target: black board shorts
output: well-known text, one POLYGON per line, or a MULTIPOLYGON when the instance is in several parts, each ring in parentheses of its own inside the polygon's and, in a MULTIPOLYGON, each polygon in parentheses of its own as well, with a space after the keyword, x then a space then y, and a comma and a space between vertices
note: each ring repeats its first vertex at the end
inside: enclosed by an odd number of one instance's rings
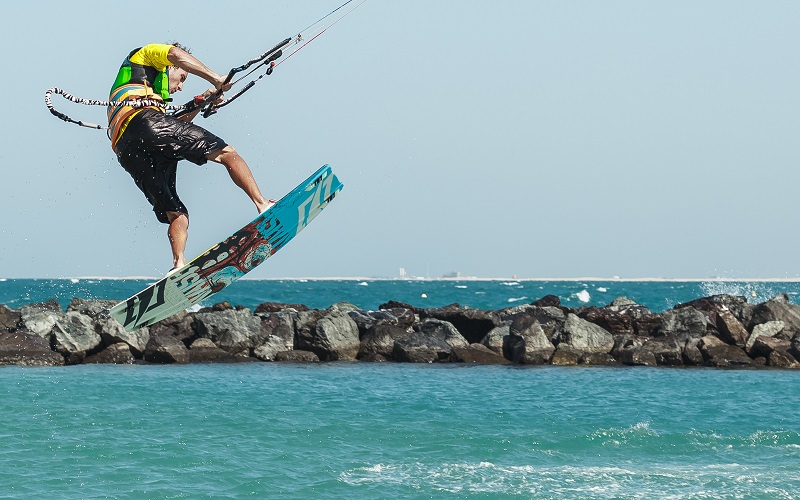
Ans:
POLYGON ((188 214, 188 210, 181 201, 176 190, 177 162, 184 159, 201 166, 207 162, 206 156, 227 146, 225 141, 201 127, 189 122, 184 122, 154 109, 144 109, 132 118, 117 143, 115 149, 119 163, 132 177, 151 205, 158 220, 163 223, 170 223, 165 212, 178 212, 188 214))

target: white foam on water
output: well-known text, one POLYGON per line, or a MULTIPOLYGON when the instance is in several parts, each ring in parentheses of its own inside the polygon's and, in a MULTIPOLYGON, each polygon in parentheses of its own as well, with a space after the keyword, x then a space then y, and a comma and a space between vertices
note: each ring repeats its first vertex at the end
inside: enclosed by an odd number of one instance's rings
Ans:
POLYGON ((71 283, 75 284, 80 282, 80 280, 76 278, 71 278, 70 281, 71 283))
POLYGON ((462 289, 464 289, 469 288, 465 285, 456 285, 455 288, 462 289))
POLYGON ((522 297, 512 298, 507 299, 507 302, 510 303, 522 301, 529 299, 525 296, 522 297))
POLYGON ((368 286, 368 283, 366 282, 362 282, 358 283, 358 286, 368 286))
POLYGON ((604 287, 601 287, 597 288, 598 291, 602 293, 604 293, 608 291, 608 289, 604 287))
POLYGON ((575 294, 576 298, 582 302, 586 303, 590 301, 591 297, 589 293, 586 289, 583 290, 575 294))
POLYGON ((509 286, 516 286, 520 284, 520 283, 516 281, 512 281, 510 282, 503 282, 499 283, 502 285, 509 286))

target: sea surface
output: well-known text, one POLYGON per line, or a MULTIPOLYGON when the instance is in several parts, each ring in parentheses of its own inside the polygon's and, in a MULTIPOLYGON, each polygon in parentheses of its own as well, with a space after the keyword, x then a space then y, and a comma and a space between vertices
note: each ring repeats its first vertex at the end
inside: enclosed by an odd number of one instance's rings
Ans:
MULTIPOLYGON (((519 367, 346 363, 299 365, 261 362, 241 365, 86 365, 42 368, 0 367, 0 498, 305 498, 362 499, 387 498, 792 499, 800 495, 800 371, 573 367, 519 367)), ((707 294, 734 293, 757 302, 788 292, 793 301, 800 289, 797 283, 754 282, 480 281, 244 280, 212 300, 251 306, 264 301, 296 302, 320 309, 344 299, 369 310, 390 299, 427 307, 453 303, 491 309, 528 302, 547 294, 557 294, 567 306, 603 305, 622 295, 659 311, 707 294)), ((146 280, 10 280, 0 281, 0 302, 14 307, 55 298, 65 306, 72 297, 124 299, 150 282, 146 280)))

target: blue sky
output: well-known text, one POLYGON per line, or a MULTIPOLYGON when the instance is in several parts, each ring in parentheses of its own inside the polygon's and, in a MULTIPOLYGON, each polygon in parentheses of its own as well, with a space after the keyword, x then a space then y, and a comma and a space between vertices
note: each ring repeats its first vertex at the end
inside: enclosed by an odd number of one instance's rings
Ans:
MULTIPOLYGON (((369 0, 215 117, 196 120, 237 148, 250 165, 266 196, 278 198, 326 162, 346 185, 343 193, 298 238, 250 275, 256 277, 397 276, 400 266, 412 275, 437 276, 454 271, 477 277, 535 277, 798 278, 798 122, 800 3, 789 1, 420 1, 369 0)), ((7 48, 0 158, 4 169, 0 205, 0 277, 159 276, 172 265, 165 229, 115 158, 104 133, 66 124, 50 116, 43 103, 44 90, 55 85, 84 98, 105 99, 122 58, 133 48, 152 42, 180 41, 220 74, 245 62, 339 6, 340 1, 308 0, 301 2, 171 2, 150 15, 125 3, 72 1, 67 9, 54 2, 15 2, 4 8, 5 25, 0 38, 7 48)), ((187 257, 192 258, 242 226, 256 214, 250 203, 219 166, 181 163, 178 189, 192 216, 187 257)), ((77 119, 103 123, 104 108, 79 106, 55 97, 56 107, 77 119)), ((183 102, 209 85, 192 76, 175 102, 183 102)))

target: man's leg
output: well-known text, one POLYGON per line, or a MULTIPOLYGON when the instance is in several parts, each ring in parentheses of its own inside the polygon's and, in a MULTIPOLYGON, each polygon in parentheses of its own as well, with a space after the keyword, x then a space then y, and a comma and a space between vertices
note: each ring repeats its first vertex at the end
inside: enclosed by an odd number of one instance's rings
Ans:
POLYGON ((260 214, 269 208, 273 203, 263 197, 250 169, 244 160, 236 151, 232 146, 229 145, 222 149, 211 153, 207 156, 208 160, 223 164, 227 169, 230 176, 234 183, 244 191, 254 203, 260 214))
POLYGON ((173 255, 173 269, 178 269, 186 264, 184 253, 188 236, 188 215, 184 213, 171 211, 166 213, 169 221, 168 235, 173 255))

